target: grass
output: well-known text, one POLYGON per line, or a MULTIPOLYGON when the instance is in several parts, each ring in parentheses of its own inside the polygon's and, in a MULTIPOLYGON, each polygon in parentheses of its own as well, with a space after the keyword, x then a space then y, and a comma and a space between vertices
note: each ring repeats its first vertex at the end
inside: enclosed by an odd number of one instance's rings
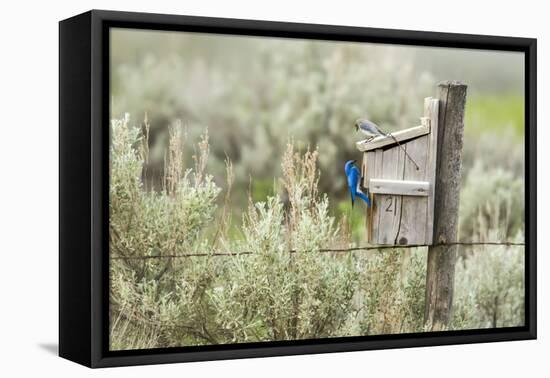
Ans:
POLYGON ((364 245, 366 242, 366 205, 358 199, 352 209, 350 199, 341 200, 336 202, 336 211, 337 217, 341 222, 345 222, 348 224, 346 228, 351 229, 351 241, 357 245, 364 245))
POLYGON ((495 95, 472 96, 468 97, 465 117, 466 133, 471 133, 477 135, 488 132, 495 132, 502 131, 503 128, 513 130, 517 137, 523 136, 525 127, 524 120, 524 96, 509 94, 495 95))

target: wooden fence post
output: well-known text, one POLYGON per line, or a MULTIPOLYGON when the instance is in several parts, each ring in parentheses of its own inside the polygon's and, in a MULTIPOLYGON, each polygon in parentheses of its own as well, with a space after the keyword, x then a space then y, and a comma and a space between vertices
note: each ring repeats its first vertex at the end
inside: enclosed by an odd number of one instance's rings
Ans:
POLYGON ((439 110, 438 125, 438 144, 435 189, 433 246, 429 247, 427 263, 426 297, 425 308, 425 323, 429 330, 437 331, 446 329, 451 319, 454 284, 455 265, 458 245, 439 245, 441 244, 457 242, 459 204, 464 124, 464 114, 467 86, 459 82, 441 82, 438 87, 439 110))

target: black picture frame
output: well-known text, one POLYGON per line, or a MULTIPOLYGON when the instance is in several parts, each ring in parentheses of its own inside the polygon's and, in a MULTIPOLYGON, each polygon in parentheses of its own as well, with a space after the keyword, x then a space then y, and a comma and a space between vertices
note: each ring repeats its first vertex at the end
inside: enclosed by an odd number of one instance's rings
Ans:
POLYGON ((256 357, 456 344, 535 339, 536 333, 536 39, 352 27, 154 14, 94 10, 59 22, 59 220, 59 356, 90 367, 100 367, 256 357), (525 157, 525 225, 526 229, 525 300, 525 326, 521 327, 358 337, 310 340, 117 351, 108 351, 108 151, 109 137, 107 128, 109 113, 109 47, 108 30, 113 27, 274 37, 297 38, 495 50, 517 51, 525 53, 525 157))

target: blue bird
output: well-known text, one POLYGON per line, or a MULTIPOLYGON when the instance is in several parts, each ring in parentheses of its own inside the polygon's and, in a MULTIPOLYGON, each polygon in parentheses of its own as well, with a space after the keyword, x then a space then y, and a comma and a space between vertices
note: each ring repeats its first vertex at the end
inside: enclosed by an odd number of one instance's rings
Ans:
POLYGON ((386 133, 381 130, 378 125, 373 122, 363 118, 361 118, 356 121, 355 126, 356 131, 361 131, 368 138, 367 141, 369 141, 376 137, 381 136, 388 136, 392 138, 396 143, 403 151, 410 160, 415 166, 417 171, 419 170, 419 166, 412 158, 405 149, 394 136, 390 133, 386 133))
POLYGON ((348 185, 351 197, 352 209, 354 204, 356 196, 360 198, 366 203, 369 208, 370 206, 370 201, 368 197, 362 192, 361 192, 359 187, 360 183, 360 178, 361 176, 358 168, 354 164, 357 160, 348 160, 345 165, 345 171, 348 185))

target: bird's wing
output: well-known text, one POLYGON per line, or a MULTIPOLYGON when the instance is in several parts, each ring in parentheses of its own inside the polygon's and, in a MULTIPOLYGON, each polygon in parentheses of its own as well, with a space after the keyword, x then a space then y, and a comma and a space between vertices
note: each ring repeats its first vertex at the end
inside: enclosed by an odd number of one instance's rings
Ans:
POLYGON ((352 205, 355 200, 357 184, 359 179, 358 170, 354 167, 352 167, 352 168, 347 176, 348 184, 349 189, 352 201, 352 205))
POLYGON ((354 198, 356 196, 362 199, 367 205, 368 206, 370 206, 370 201, 367 195, 362 192, 360 182, 360 173, 357 167, 354 166, 352 169, 353 174, 355 177, 354 185, 355 194, 354 198))
POLYGON ((378 125, 373 122, 369 120, 364 120, 359 124, 360 129, 366 133, 368 133, 374 135, 382 135, 384 134, 381 130, 378 125))
POLYGON ((359 178, 361 177, 360 173, 357 167, 354 167, 355 174, 357 177, 355 184, 355 188, 356 192, 362 192, 361 187, 361 183, 359 178))
POLYGON ((348 175, 348 183, 350 190, 356 191, 357 190, 357 186, 359 182, 359 173, 358 169, 354 166, 350 171, 348 175))
POLYGON ((375 135, 372 130, 371 131, 367 124, 363 123, 360 123, 359 125, 359 129, 363 134, 367 136, 371 136, 375 135))

